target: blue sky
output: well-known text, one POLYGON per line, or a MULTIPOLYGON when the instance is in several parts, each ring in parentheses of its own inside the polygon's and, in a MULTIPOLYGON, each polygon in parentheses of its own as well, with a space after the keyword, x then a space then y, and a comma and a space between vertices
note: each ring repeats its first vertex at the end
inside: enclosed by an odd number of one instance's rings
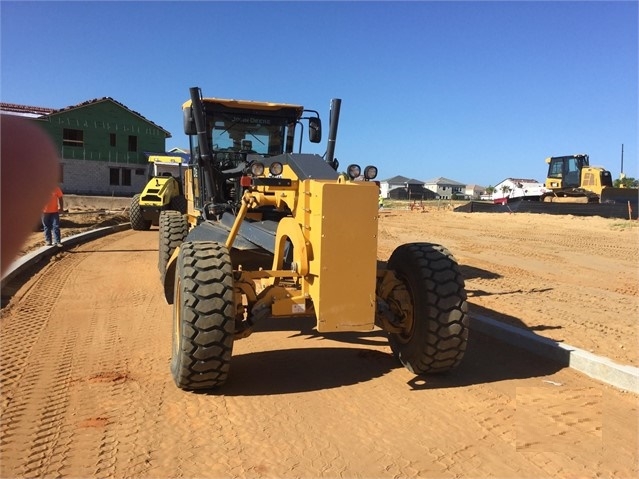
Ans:
MULTIPOLYGON (((592 164, 604 166, 617 178, 620 171, 621 148, 624 144, 624 173, 638 178, 638 2, 598 2, 300 2, 0 2, 1 62, 0 101, 57 109, 108 95, 173 133, 166 148, 189 146, 182 129, 181 107, 191 86, 200 86, 205 96, 296 103, 319 111, 327 125, 330 98, 343 99, 335 154, 343 168, 349 163, 378 165, 381 180, 397 175, 423 180, 441 176, 468 184, 493 185, 508 177, 545 179, 545 157, 588 152, 592 164)), ((324 153, 326 143, 310 146, 306 151, 324 153)))

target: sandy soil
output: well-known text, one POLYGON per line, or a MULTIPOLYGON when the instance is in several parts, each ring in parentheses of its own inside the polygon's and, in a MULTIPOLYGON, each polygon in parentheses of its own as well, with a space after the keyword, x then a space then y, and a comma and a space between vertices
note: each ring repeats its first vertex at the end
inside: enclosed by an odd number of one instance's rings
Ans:
MULTIPOLYGON (((639 398, 479 334, 472 334, 465 360, 458 370, 446 376, 417 378, 395 363, 383 333, 318 335, 310 322, 283 320, 264 324, 249 338, 236 342, 230 380, 222 392, 188 394, 174 387, 168 367, 171 351, 171 307, 164 303, 157 270, 157 231, 137 232, 128 230, 59 253, 21 289, 3 311, 0 324, 2 421, 0 425, 0 477, 609 477, 635 477, 639 474, 637 412, 639 398)), ((623 364, 638 365, 637 349, 639 224, 621 220, 518 214, 454 213, 446 208, 381 211, 378 256, 384 261, 397 245, 418 240, 446 245, 456 257, 465 275, 471 310, 608 357, 623 364)), ((39 233, 34 233, 24 251, 36 246, 39 233)), ((79 225, 63 227, 63 236, 79 225)))
MULTIPOLYGON (((456 213, 447 205, 409 208, 385 209, 380 212, 379 259, 386 260, 396 246, 403 243, 425 241, 444 245, 454 254, 464 273, 470 302, 475 313, 486 314, 515 326, 525 327, 553 340, 566 343, 609 358, 619 363, 639 366, 639 221, 585 217, 526 214, 456 213)), ((68 196, 68 213, 61 216, 61 230, 63 238, 94 228, 128 222, 128 198, 97 198, 68 196)), ((26 241, 21 253, 29 252, 44 245, 43 233, 34 231, 26 241)))
POLYGON ((595 217, 560 216, 532 214, 478 213, 456 213, 444 208, 423 210, 382 212, 380 223, 379 257, 386 258, 398 244, 417 241, 428 241, 444 245, 454 254, 464 273, 470 303, 474 312, 487 314, 516 326, 526 327, 546 337, 605 356, 620 363, 639 366, 639 222, 595 217))

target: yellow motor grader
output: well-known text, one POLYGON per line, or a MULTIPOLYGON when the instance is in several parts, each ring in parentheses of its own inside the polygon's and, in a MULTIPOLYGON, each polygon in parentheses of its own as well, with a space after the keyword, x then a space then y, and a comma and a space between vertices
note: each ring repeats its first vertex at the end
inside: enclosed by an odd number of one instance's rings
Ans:
POLYGON ((202 97, 200 88, 190 88, 190 99, 183 106, 185 133, 190 136, 191 162, 185 174, 187 214, 163 211, 160 220, 160 269, 166 301, 173 306, 173 344, 170 368, 177 387, 187 390, 211 389, 224 385, 229 375, 234 341, 250 335, 256 322, 286 317, 315 318, 317 332, 370 331, 378 327, 386 331, 394 355, 414 374, 445 372, 459 365, 467 347, 468 319, 465 285, 456 261, 445 247, 425 242, 400 245, 385 263, 377 260, 379 184, 374 181, 378 168, 351 164, 342 173, 334 156, 341 99, 331 101, 328 144, 324 155, 301 153, 303 125, 307 127, 310 142, 321 142, 321 121, 318 113, 298 105, 202 97), (299 136, 299 152, 293 152, 299 136))

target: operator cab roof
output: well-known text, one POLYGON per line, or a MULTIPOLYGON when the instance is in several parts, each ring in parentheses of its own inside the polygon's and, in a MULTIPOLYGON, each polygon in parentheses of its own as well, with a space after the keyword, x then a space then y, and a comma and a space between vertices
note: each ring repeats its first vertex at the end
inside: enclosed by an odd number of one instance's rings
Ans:
MULTIPOLYGON (((283 103, 263 102, 258 101, 212 98, 202 98, 203 102, 205 106, 215 111, 225 112, 242 110, 251 111, 249 110, 268 112, 281 116, 291 116, 296 118, 300 118, 304 110, 303 106, 299 105, 283 103)), ((183 109, 190 107, 192 102, 189 98, 183 105, 183 109)))

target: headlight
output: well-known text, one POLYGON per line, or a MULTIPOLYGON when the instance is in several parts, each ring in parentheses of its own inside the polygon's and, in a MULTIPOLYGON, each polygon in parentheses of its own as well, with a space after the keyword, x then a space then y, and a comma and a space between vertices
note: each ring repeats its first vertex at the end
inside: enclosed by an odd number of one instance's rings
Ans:
POLYGON ((354 179, 360 176, 361 172, 361 170, 360 166, 355 164, 352 164, 348 166, 347 171, 348 176, 352 179, 354 179))
POLYGON ((364 172, 364 176, 366 180, 371 180, 377 177, 378 171, 377 167, 370 165, 366 166, 364 172))
POLYGON ((264 172, 264 165, 260 162, 253 162, 250 167, 251 173, 251 175, 255 177, 260 176, 262 176, 264 172))
POLYGON ((281 175, 283 170, 283 166, 282 163, 278 162, 273 162, 269 167, 269 171, 272 176, 277 176, 281 175))

